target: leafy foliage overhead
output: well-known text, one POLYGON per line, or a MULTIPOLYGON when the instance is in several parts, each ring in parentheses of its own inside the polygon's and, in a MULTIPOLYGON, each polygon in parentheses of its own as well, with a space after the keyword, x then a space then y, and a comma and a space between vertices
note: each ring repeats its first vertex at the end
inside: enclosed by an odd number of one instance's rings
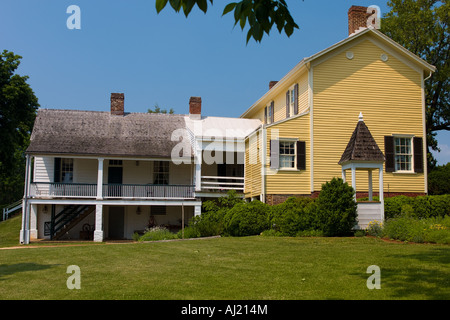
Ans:
MULTIPOLYGON (((233 12, 236 26, 238 23, 242 30, 249 24, 249 29, 247 33, 247 43, 252 38, 259 43, 262 40, 264 33, 269 34, 274 24, 280 33, 284 32, 288 37, 292 35, 295 29, 299 28, 292 17, 285 0, 244 0, 228 3, 224 8, 223 15, 233 12)), ((197 5, 199 9, 206 13, 208 9, 208 0, 156 0, 156 9, 158 13, 166 7, 168 2, 177 13, 182 9, 186 17, 189 15, 193 7, 197 5)), ((213 5, 213 0, 209 0, 210 4, 213 5)))

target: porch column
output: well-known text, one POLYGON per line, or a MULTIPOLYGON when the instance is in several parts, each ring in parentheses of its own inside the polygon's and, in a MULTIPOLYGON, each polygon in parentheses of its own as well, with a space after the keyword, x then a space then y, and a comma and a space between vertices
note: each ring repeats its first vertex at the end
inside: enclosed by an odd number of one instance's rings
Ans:
POLYGON ((356 171, 355 166, 352 162, 351 168, 352 180, 352 187, 355 191, 354 199, 356 202, 356 171))
POLYGON ((38 205, 34 204, 33 203, 30 207, 30 239, 32 239, 34 240, 38 238, 37 221, 38 205))
POLYGON ((342 177, 344 184, 346 181, 346 171, 342 166, 342 177))
POLYGON ((95 222, 94 241, 97 242, 102 242, 103 240, 103 205, 101 204, 97 204, 96 207, 95 218, 95 222))
POLYGON ((103 198, 103 166, 104 160, 103 158, 99 158, 98 161, 98 168, 97 187, 97 200, 102 200, 103 198))
POLYGON ((196 155, 195 170, 195 191, 201 191, 201 170, 202 154, 201 150, 198 150, 196 155))
POLYGON ((368 194, 369 198, 369 201, 372 201, 373 200, 373 196, 372 179, 372 171, 370 168, 368 171, 368 180, 369 196, 368 194))
POLYGON ((383 223, 384 221, 384 199, 383 176, 383 166, 382 163, 379 169, 379 200, 381 204, 381 219, 383 223))
POLYGON ((22 228, 20 231, 20 235, 19 240, 21 244, 29 244, 30 236, 30 232, 29 228, 30 222, 30 213, 31 209, 28 202, 30 185, 31 179, 31 162, 30 155, 27 154, 26 157, 25 180, 24 194, 22 208, 22 228))

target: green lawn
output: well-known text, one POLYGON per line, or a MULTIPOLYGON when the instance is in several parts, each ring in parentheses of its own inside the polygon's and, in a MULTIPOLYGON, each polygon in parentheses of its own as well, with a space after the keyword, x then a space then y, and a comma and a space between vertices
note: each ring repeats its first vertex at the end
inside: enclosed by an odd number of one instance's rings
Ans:
MULTIPOLYGON (((79 246, 38 247, 18 249, 0 249, 0 299, 216 299, 320 299, 450 299, 450 245, 388 243, 374 238, 286 238, 254 236, 241 238, 228 237, 222 238, 167 242, 87 245, 79 246), (369 290, 365 284, 369 275, 366 271, 369 265, 378 265, 381 270, 381 289, 369 290), (69 265, 78 265, 81 271, 81 289, 69 290, 65 284, 69 276, 66 272, 69 265)), ((4 231, 6 222, 1 222, 0 235, 4 231)), ((0 247, 5 245, 5 237, 0 237, 0 247)))

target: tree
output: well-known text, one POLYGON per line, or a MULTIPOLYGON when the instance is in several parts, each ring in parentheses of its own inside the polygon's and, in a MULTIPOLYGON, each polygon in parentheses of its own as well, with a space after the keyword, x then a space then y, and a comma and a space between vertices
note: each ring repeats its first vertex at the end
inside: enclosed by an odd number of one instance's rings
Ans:
POLYGON ((428 190, 430 195, 450 194, 450 162, 445 165, 437 166, 431 170, 428 176, 428 190))
POLYGON ((36 111, 39 106, 38 101, 31 88, 27 83, 28 77, 15 74, 22 57, 6 50, 0 54, 0 157, 0 204, 6 204, 20 198, 23 193, 25 159, 24 154, 25 150, 28 145, 30 135, 36 114, 36 111))
MULTIPOLYGON (((148 109, 147 113, 160 113, 167 114, 167 109, 161 109, 158 104, 155 104, 154 109, 155 110, 149 109, 148 109)), ((169 113, 170 114, 174 114, 174 112, 173 108, 170 108, 169 113)))
MULTIPOLYGON (((292 17, 285 0, 240 0, 242 1, 228 3, 224 8, 222 16, 234 11, 235 25, 239 24, 243 31, 248 21, 250 27, 247 33, 247 44, 251 37, 258 42, 260 42, 265 32, 268 35, 274 24, 275 24, 280 34, 284 30, 285 34, 290 37, 295 29, 299 28, 292 17)), ((182 9, 186 17, 188 16, 194 6, 197 5, 205 14, 208 9, 208 0, 156 0, 156 9, 158 13, 169 3, 177 13, 182 9)), ((209 0, 210 3, 213 4, 213 0, 209 0)))
POLYGON ((392 10, 384 15, 381 25, 381 31, 410 51, 436 67, 436 71, 425 83, 426 122, 428 153, 428 164, 430 169, 436 165, 436 161, 430 153, 430 149, 439 151, 435 137, 438 130, 450 130, 450 111, 449 104, 450 82, 450 40, 449 35, 450 13, 450 2, 434 0, 392 0, 387 3, 392 10))

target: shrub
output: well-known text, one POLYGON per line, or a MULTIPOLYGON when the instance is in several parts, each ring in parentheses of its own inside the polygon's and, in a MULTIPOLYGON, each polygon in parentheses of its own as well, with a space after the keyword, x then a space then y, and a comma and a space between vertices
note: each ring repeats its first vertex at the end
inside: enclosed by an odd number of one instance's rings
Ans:
POLYGON ((354 200, 354 195, 355 193, 352 187, 350 186, 340 178, 333 178, 332 180, 322 185, 321 191, 317 200, 317 218, 316 223, 318 224, 316 229, 322 230, 325 236, 340 236, 349 234, 355 225, 357 220, 356 202, 354 200))
POLYGON ((396 218, 386 221, 383 231, 383 235, 389 238, 403 241, 420 242, 426 242, 450 244, 450 216, 440 217, 436 217, 425 219, 419 219, 405 216, 396 218))
MULTIPOLYGON (((192 226, 189 226, 184 228, 184 238, 197 238, 201 236, 197 229, 198 228, 196 228, 192 226)), ((177 238, 182 239, 183 237, 183 231, 181 230, 179 230, 177 234, 177 238)))
POLYGON ((418 218, 443 217, 447 214, 450 214, 450 195, 438 195, 434 196, 419 196, 415 198, 413 202, 414 216, 418 218))
POLYGON ((255 200, 248 203, 240 202, 234 205, 232 209, 228 210, 224 218, 224 233, 233 236, 246 236, 259 234, 269 228, 268 218, 270 209, 268 205, 256 200, 255 200))
POLYGON ((450 216, 446 215, 448 216, 428 219, 427 220, 428 225, 425 230, 425 242, 430 242, 444 244, 450 244, 450 216))
POLYGON ((404 205, 408 205, 412 206, 414 199, 414 198, 409 197, 401 195, 401 196, 392 197, 384 199, 385 217, 387 219, 389 219, 397 217, 401 215, 402 213, 402 207, 404 211, 407 207, 404 205))
POLYGON ((139 241, 150 241, 165 240, 176 239, 177 235, 169 231, 166 227, 156 226, 149 229, 147 229, 145 233, 140 237, 139 241))
POLYGON ((383 223, 376 220, 373 221, 370 221, 366 230, 366 233, 369 235, 377 237, 381 237, 383 234, 383 223))
POLYGON ((219 235, 223 234, 224 230, 224 218, 226 213, 237 204, 244 204, 242 198, 238 197, 235 190, 230 190, 225 197, 220 197, 216 199, 205 201, 203 205, 204 212, 199 216, 192 218, 188 227, 191 227, 199 237, 203 237, 219 235))
POLYGON ((312 228, 314 219, 310 209, 311 203, 314 201, 310 198, 303 197, 299 198, 291 197, 284 202, 278 205, 273 206, 269 218, 269 225, 274 229, 284 235, 289 236, 295 236, 298 232, 312 228))
POLYGON ((450 195, 419 196, 415 197, 408 197, 403 195, 384 199, 385 207, 385 215, 386 219, 396 218, 402 215, 406 215, 418 218, 443 217, 446 215, 450 215, 450 195))
POLYGON ((402 241, 424 242, 425 236, 425 225, 423 221, 406 216, 402 217, 399 217, 386 221, 384 226, 383 235, 391 239, 394 239, 402 241))

